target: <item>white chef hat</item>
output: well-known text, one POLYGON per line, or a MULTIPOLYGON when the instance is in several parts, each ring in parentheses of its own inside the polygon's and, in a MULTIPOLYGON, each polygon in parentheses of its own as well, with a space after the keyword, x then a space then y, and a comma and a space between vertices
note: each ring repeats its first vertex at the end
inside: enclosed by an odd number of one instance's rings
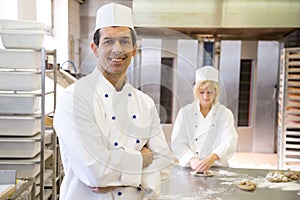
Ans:
POLYGON ((219 81, 219 73, 217 69, 211 66, 205 66, 203 67, 202 67, 196 70, 196 78, 195 82, 203 81, 207 80, 214 81, 218 83, 219 81))
POLYGON ((126 6, 114 3, 110 3, 103 6, 98 9, 96 19, 96 25, 95 30, 99 29, 100 28, 114 26, 125 26, 134 29, 133 22, 133 20, 131 8, 127 7, 126 6))

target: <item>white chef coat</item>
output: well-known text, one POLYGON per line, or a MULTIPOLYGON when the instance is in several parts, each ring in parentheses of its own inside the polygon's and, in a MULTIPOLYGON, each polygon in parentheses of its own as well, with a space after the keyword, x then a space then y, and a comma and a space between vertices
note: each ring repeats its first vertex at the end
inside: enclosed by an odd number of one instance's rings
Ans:
POLYGON ((96 68, 92 73, 87 76, 82 78, 66 89, 58 102, 54 120, 54 127, 59 139, 62 160, 65 176, 62 183, 60 191, 60 200, 102 200, 123 199, 127 200, 144 199, 154 199, 159 195, 161 180, 166 179, 171 170, 172 162, 170 151, 161 127, 159 118, 153 101, 150 97, 126 83, 121 91, 116 91, 114 87, 104 77, 100 71, 96 68), (142 165, 142 156, 140 151, 145 144, 153 153, 153 163, 143 169, 142 165), (92 192, 89 187, 121 186, 110 192, 102 194, 92 192))
POLYGON ((220 159, 213 164, 216 165, 228 166, 228 159, 233 155, 236 150, 238 136, 234 126, 234 120, 232 112, 224 106, 218 103, 214 104, 206 117, 204 117, 200 111, 199 101, 195 101, 191 104, 189 104, 180 109, 174 124, 171 141, 172 139, 171 146, 172 150, 178 160, 180 165, 186 167, 190 166, 189 162, 192 157, 196 157, 202 159, 211 154, 214 153, 218 155, 220 159))

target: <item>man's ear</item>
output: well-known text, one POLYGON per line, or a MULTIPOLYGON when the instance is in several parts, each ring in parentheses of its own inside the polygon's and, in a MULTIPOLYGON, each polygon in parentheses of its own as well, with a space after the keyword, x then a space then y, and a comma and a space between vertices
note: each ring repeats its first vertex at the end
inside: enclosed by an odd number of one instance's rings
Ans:
POLYGON ((136 57, 137 49, 137 45, 134 45, 134 49, 132 53, 133 58, 135 55, 136 57))
POLYGON ((95 56, 98 57, 97 48, 98 48, 96 44, 93 42, 90 44, 90 46, 95 56))

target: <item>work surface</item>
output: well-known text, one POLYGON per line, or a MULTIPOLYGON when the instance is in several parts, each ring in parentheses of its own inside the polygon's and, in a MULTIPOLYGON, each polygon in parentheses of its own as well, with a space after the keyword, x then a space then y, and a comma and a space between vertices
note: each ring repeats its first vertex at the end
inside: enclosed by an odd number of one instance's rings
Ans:
POLYGON ((175 166, 169 178, 162 183, 162 188, 160 200, 167 200, 171 199, 178 200, 239 200, 268 200, 266 199, 274 200, 300 200, 300 180, 286 183, 270 183, 265 177, 270 170, 256 169, 242 169, 232 168, 216 167, 211 169, 214 173, 214 177, 197 177, 190 174, 191 169, 175 166), (257 188, 252 192, 240 190, 236 185, 239 182, 246 179, 251 180, 257 183, 257 188))

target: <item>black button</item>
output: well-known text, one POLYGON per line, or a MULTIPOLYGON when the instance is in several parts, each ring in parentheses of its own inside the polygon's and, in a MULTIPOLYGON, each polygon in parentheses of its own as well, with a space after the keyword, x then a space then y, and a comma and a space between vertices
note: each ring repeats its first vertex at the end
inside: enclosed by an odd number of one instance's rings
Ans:
POLYGON ((199 154, 197 151, 196 154, 199 154))
POLYGON ((122 192, 118 192, 117 195, 120 196, 122 195, 122 192))
POLYGON ((118 146, 118 142, 114 142, 114 146, 118 146))
POLYGON ((134 118, 132 119, 136 119, 136 115, 131 116, 134 118))
POLYGON ((108 94, 105 94, 105 97, 108 98, 108 94))
POLYGON ((137 138, 136 143, 140 143, 140 140, 138 139, 137 138))
POLYGON ((128 93, 129 98, 131 96, 133 95, 130 93, 128 93))
POLYGON ((141 187, 137 187, 137 190, 140 191, 141 191, 141 187))
POLYGON ((112 116, 112 120, 115 120, 117 118, 114 116, 112 116))

